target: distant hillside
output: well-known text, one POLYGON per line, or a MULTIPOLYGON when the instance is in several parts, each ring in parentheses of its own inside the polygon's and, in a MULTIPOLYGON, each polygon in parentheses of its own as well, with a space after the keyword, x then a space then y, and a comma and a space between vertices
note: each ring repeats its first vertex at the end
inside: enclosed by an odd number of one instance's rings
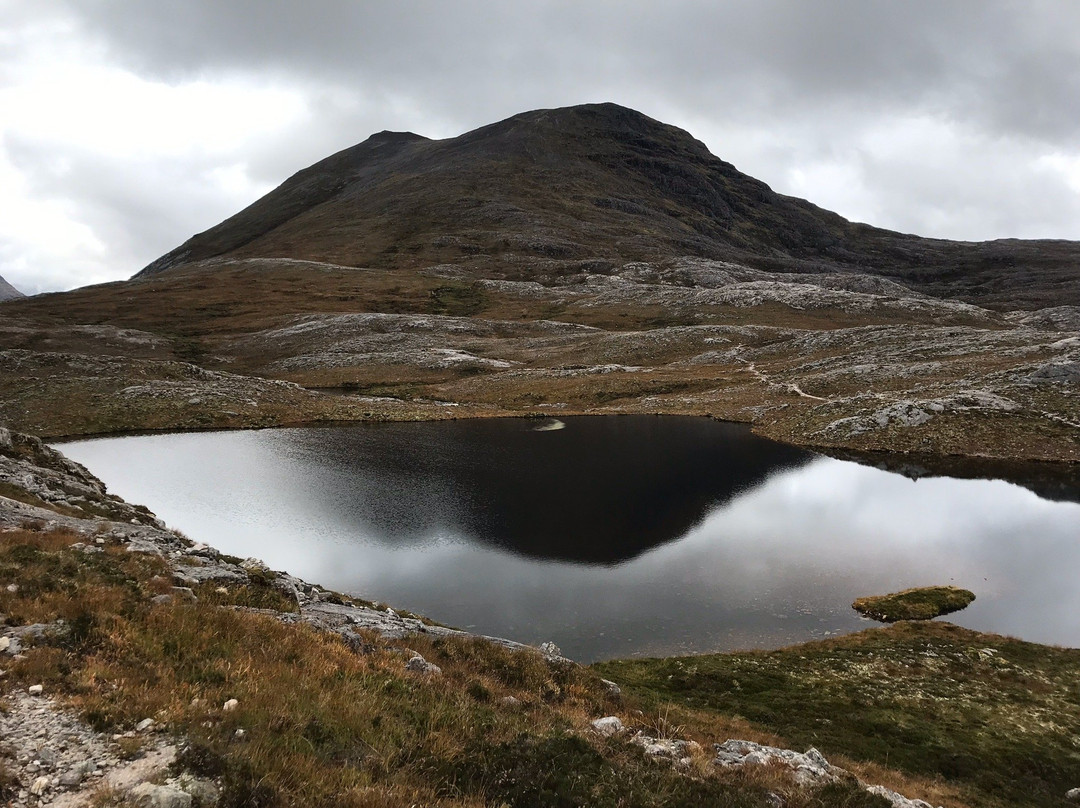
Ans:
POLYGON ((803 200, 781 195, 718 158, 688 133, 612 103, 526 112, 455 138, 435 141, 410 133, 381 132, 300 172, 254 204, 153 262, 140 274, 154 274, 182 264, 218 256, 292 258, 379 268, 425 267, 442 262, 487 261, 504 278, 506 260, 523 258, 589 260, 595 272, 604 274, 629 261, 660 261, 679 256, 695 256, 780 272, 856 271, 887 277, 930 294, 1003 308, 1080 304, 1080 244, 1074 242, 1005 240, 977 243, 925 239, 854 223, 803 200))
POLYGON ((12 286, 2 277, 0 277, 0 301, 24 297, 24 294, 12 286))

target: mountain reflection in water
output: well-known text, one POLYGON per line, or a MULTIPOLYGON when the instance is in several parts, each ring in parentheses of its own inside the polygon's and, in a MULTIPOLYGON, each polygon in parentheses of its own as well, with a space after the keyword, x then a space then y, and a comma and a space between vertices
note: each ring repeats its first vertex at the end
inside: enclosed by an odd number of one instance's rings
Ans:
POLYGON ((482 420, 405 424, 380 424, 358 429, 275 430, 267 435, 275 449, 313 472, 323 484, 310 490, 318 509, 378 541, 399 545, 430 541, 434 535, 460 535, 534 558, 615 565, 683 535, 712 509, 764 481, 771 473, 808 463, 815 455, 753 436, 746 427, 698 418, 665 419, 652 416, 571 418, 572 429, 538 431, 531 420, 482 420))
POLYGON ((870 626, 849 608, 854 597, 925 585, 953 583, 976 591, 976 602, 948 619, 976 629, 1065 645, 1080 645, 1080 590, 1072 580, 1080 559, 1080 504, 1050 501, 1009 482, 938 477, 915 480, 879 469, 810 454, 752 436, 747 428, 699 418, 625 417, 564 418, 563 430, 534 431, 542 422, 519 419, 178 434, 104 439, 63 444, 63 451, 102 478, 114 493, 148 506, 172 526, 233 555, 254 556, 322 585, 432 616, 443 623, 533 643, 551 639, 577 660, 775 646, 870 626))

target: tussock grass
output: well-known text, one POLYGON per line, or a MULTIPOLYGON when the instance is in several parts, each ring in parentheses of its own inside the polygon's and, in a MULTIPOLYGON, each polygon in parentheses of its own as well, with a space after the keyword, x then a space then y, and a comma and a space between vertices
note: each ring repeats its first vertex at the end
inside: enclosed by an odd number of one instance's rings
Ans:
POLYGON ((224 585, 216 582, 204 583, 193 588, 197 598, 207 604, 219 606, 234 606, 251 609, 262 609, 279 612, 297 613, 299 609, 296 600, 275 587, 253 576, 249 584, 239 585, 224 585))

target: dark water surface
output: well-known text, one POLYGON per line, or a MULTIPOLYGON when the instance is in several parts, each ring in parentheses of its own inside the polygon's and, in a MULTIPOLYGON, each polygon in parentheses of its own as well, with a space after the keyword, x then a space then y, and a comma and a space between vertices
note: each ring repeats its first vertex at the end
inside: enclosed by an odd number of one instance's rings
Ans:
POLYGON ((953 583, 975 591, 976 603, 950 619, 964 626, 1062 645, 1080 646, 1080 503, 1042 499, 1027 489, 1002 481, 931 478, 917 480, 846 461, 825 458, 752 436, 746 428, 699 418, 626 417, 566 418, 564 428, 537 430, 557 423, 517 419, 155 435, 68 442, 61 449, 103 479, 114 493, 149 507, 171 526, 235 556, 253 556, 319 584, 429 616, 441 622, 526 642, 555 641, 569 656, 583 661, 640 654, 657 655, 780 645, 869 626, 849 608, 854 597, 916 586, 953 583))

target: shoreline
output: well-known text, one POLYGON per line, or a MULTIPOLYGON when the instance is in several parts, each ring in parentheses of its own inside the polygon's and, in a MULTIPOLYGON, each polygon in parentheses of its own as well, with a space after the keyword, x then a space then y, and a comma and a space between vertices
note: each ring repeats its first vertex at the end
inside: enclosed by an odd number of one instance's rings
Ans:
POLYGON ((755 436, 806 451, 839 459, 847 459, 867 465, 877 465, 878 461, 910 460, 931 464, 970 463, 994 465, 1020 465, 1043 466, 1052 469, 1080 471, 1080 459, 1061 458, 1051 459, 1036 455, 1000 455, 984 453, 960 453, 911 450, 865 449, 844 445, 797 441, 773 436, 749 419, 742 420, 693 411, 651 411, 647 412, 616 410, 560 410, 556 412, 516 412, 478 413, 438 417, 412 416, 344 419, 338 418, 315 418, 265 423, 236 425, 118 429, 98 432, 80 432, 55 435, 45 432, 38 435, 45 443, 61 445, 86 440, 157 435, 302 428, 333 427, 370 424, 397 423, 434 423, 445 421, 508 419, 532 420, 555 419, 562 417, 596 417, 651 416, 661 418, 706 418, 720 423, 745 426, 755 436))
MULTIPOLYGON (((211 517, 211 521, 203 521, 201 517, 192 520, 183 517, 187 512, 184 500, 176 497, 155 497, 155 490, 160 489, 167 490, 174 487, 187 490, 187 483, 181 478, 164 474, 160 475, 151 468, 161 465, 168 467, 174 464, 168 460, 171 450, 175 450, 176 463, 182 468, 190 467, 194 461, 197 477, 202 475, 198 471, 200 458, 213 456, 222 450, 214 447, 236 447, 235 452, 244 452, 236 456, 245 458, 243 463, 253 462, 256 467, 266 467, 271 457, 265 454, 267 446, 277 446, 280 440, 291 442, 299 441, 312 448, 306 451, 325 451, 317 448, 342 442, 346 445, 352 445, 354 440, 365 446, 412 446, 416 441, 408 439, 411 427, 386 428, 390 433, 383 439, 378 431, 368 433, 362 432, 353 437, 344 432, 335 438, 332 430, 338 429, 337 425, 325 425, 313 428, 313 432, 306 434, 302 427, 291 437, 285 437, 288 433, 283 433, 280 438, 274 438, 272 432, 261 438, 253 434, 244 439, 243 433, 237 432, 235 437, 206 435, 200 438, 185 440, 182 436, 187 433, 180 432, 175 440, 161 438, 147 442, 141 450, 139 442, 134 441, 111 448, 106 444, 86 449, 81 453, 72 448, 72 455, 80 459, 108 479, 116 479, 118 484, 128 480, 128 486, 122 486, 121 493, 131 501, 148 502, 154 507, 160 507, 163 513, 171 514, 177 521, 177 526, 192 535, 199 535, 200 528, 195 526, 201 525, 202 535, 198 537, 210 544, 215 544, 226 552, 241 556, 258 555, 268 561, 276 568, 306 577, 309 581, 319 581, 324 584, 359 597, 379 601, 397 608, 402 606, 430 616, 449 625, 460 626, 470 626, 477 622, 486 633, 533 643, 549 640, 554 640, 572 652, 568 655, 573 658, 590 662, 596 660, 635 656, 650 656, 686 653, 690 648, 697 652, 709 652, 723 650, 774 649, 805 641, 809 641, 822 636, 825 629, 842 631, 846 634, 856 632, 861 628, 853 620, 849 620, 842 611, 854 619, 855 614, 844 608, 854 596, 867 594, 864 587, 838 589, 841 597, 832 599, 833 589, 840 586, 818 587, 825 595, 816 595, 813 617, 806 626, 802 624, 808 620, 783 605, 786 601, 774 600, 782 605, 777 606, 784 614, 794 619, 781 621, 770 619, 754 628, 745 629, 750 633, 743 633, 746 623, 734 622, 715 616, 696 618, 688 616, 699 611, 697 607, 692 605, 692 600, 683 599, 687 606, 672 606, 667 621, 670 631, 655 636, 667 638, 662 642, 649 640, 647 635, 642 635, 643 628, 637 628, 621 640, 615 639, 615 634, 611 634, 611 641, 603 639, 595 640, 587 639, 597 632, 612 631, 606 624, 613 620, 617 621, 630 620, 638 611, 628 608, 625 615, 613 615, 611 611, 599 607, 593 608, 590 604, 595 605, 594 598, 577 600, 568 595, 573 605, 562 606, 552 611, 558 617, 550 617, 529 626, 529 630, 522 635, 520 621, 502 620, 498 615, 498 610, 485 598, 458 597, 453 594, 451 588, 449 596, 436 597, 423 594, 426 590, 422 587, 428 587, 434 591, 442 591, 446 586, 444 578, 437 564, 423 576, 417 578, 407 585, 394 587, 380 584, 379 568, 393 569, 395 564, 401 564, 400 556, 393 556, 399 560, 391 562, 374 560, 382 557, 379 550, 374 550, 375 555, 369 557, 368 550, 356 549, 355 554, 347 556, 350 564, 342 564, 346 556, 340 555, 333 542, 344 542, 351 547, 350 531, 361 523, 354 520, 364 520, 363 510, 350 511, 351 515, 341 522, 335 521, 326 524, 323 533, 309 531, 299 525, 299 522, 308 523, 320 520, 322 516, 315 510, 304 512, 295 529, 287 530, 279 530, 275 525, 275 518, 272 503, 261 501, 253 490, 245 494, 243 499, 235 501, 253 509, 253 514, 266 513, 265 517, 247 516, 242 519, 244 526, 239 526, 234 530, 228 525, 215 527, 211 512, 219 507, 231 509, 235 500, 215 497, 208 501, 219 503, 205 514, 211 517), (321 558, 324 551, 331 553, 333 558, 337 559, 339 568, 345 568, 352 564, 357 566, 349 568, 360 571, 355 575, 337 574, 316 559, 321 558), (131 485, 145 476, 140 472, 132 476, 131 468, 144 468, 142 456, 154 458, 145 468, 145 474, 155 481, 149 486, 131 485), (263 536, 280 535, 284 538, 279 542, 263 541, 263 536), (627 638, 638 634, 638 642, 632 641, 627 638), (289 549, 308 547, 308 541, 312 545, 307 549, 301 550, 289 549), (702 638, 712 638, 716 641, 710 640, 702 643, 702 638), (569 629, 573 625, 580 626, 574 630, 569 629), (256 452, 255 447, 264 447, 256 452), (830 597, 827 601, 823 599, 826 595, 830 597), (815 630, 818 623, 822 624, 815 630), (385 443, 388 438, 391 442, 385 443)), ((1007 620, 1001 615, 995 620, 985 618, 973 621, 961 619, 961 623, 975 629, 987 631, 1002 631, 1037 642, 1064 643, 1075 642, 1075 638, 1061 632, 1044 632, 1039 630, 1039 625, 1042 620, 1039 609, 1020 603, 1028 622, 1019 619, 1007 620)), ((917 473, 912 472, 911 461, 905 458, 905 467, 888 469, 888 474, 864 470, 848 465, 845 474, 863 476, 876 480, 880 479, 893 486, 897 486, 905 492, 910 491, 906 496, 914 497, 917 503, 920 497, 931 494, 936 489, 930 488, 920 494, 921 486, 911 485, 898 474, 914 479, 929 476, 931 472, 921 467, 917 473)), ((905 577, 888 580, 889 575, 879 575, 880 570, 876 570, 873 566, 877 562, 872 558, 868 561, 858 562, 863 565, 852 569, 864 569, 869 573, 876 576, 876 583, 869 591, 891 591, 890 586, 897 588, 939 582, 933 570, 924 569, 916 565, 911 568, 916 570, 905 577)), ((696 418, 697 426, 690 426, 690 422, 680 429, 691 429, 695 434, 706 435, 718 434, 717 440, 732 440, 738 445, 741 440, 751 440, 740 436, 750 436, 746 426, 723 424, 726 429, 718 429, 722 425, 713 421, 706 421, 696 418)), ((427 427, 419 427, 421 435, 427 436, 441 445, 443 440, 461 441, 463 436, 474 435, 474 430, 466 426, 459 427, 448 424, 441 427, 431 422, 427 427)), ((542 423, 541 419, 505 421, 502 425, 492 421, 490 428, 477 428, 480 434, 502 435, 508 432, 514 435, 526 436, 533 426, 542 423)), ((1077 493, 1074 488, 1063 492, 1071 496, 1064 496, 1060 490, 1041 491, 1031 481, 997 474, 982 475, 975 473, 967 476, 1006 479, 1012 486, 1024 486, 1049 499, 1054 498, 1069 501, 1076 501, 1077 493)), ((616 426, 617 422, 610 422, 607 427, 602 427, 595 419, 583 420, 577 422, 585 435, 591 434, 593 426, 601 434, 612 436, 619 435, 629 437, 640 433, 632 420, 621 427, 616 426)), ((675 538, 677 534, 673 533, 668 537, 646 540, 633 552, 625 550, 628 540, 624 534, 616 540, 616 545, 627 555, 618 555, 620 559, 627 560, 646 550, 654 547, 653 541, 658 542, 655 546, 666 543, 669 538, 675 538)), ((544 592, 558 603, 562 600, 558 582, 563 578, 553 573, 540 585, 540 591, 544 592)), ((547 550, 536 550, 531 544, 524 557, 544 561, 553 555, 558 556, 560 544, 550 542, 547 550)), ((1071 511, 1058 509, 1062 515, 1057 518, 1055 536, 1064 533, 1065 538, 1070 537, 1071 511)), ((635 416, 641 428, 651 434, 653 429, 661 430, 661 423, 654 424, 657 416, 635 416)), ((624 580, 618 576, 610 576, 606 578, 595 577, 596 592, 606 592, 611 587, 616 585, 612 582, 624 580)), ((243 474, 242 467, 234 465, 227 476, 220 478, 220 487, 217 483, 211 486, 212 491, 227 487, 233 474, 243 474)), ((797 534, 812 542, 815 535, 826 535, 825 528, 809 528, 797 534)), ((586 529, 587 533, 581 533, 583 539, 591 536, 595 541, 597 536, 603 535, 604 524, 600 524, 586 529)), ((518 599, 511 597, 506 600, 507 604, 529 603, 533 609, 539 603, 538 596, 518 599)), ((850 532, 853 549, 857 548, 862 536, 862 531, 841 527, 840 530, 850 532)), ((658 623, 642 613, 636 617, 641 621, 634 626, 654 626, 658 623)), ((515 566, 511 565, 505 573, 499 572, 497 578, 505 574, 515 580, 517 575, 525 575, 515 566)), ((834 572, 849 569, 839 556, 833 567, 834 572)), ((642 567, 641 569, 652 569, 657 581, 667 580, 662 571, 651 567, 642 567)), ((1016 488, 1011 496, 1015 496, 1026 502, 1027 491, 1023 492, 1016 488)), ((955 543, 943 535, 937 540, 952 548, 955 543)), ((478 552, 489 552, 491 548, 486 543, 478 546, 478 552)), ((353 430, 367 430, 367 425, 346 425, 353 430)), ((1045 559, 1041 563, 1045 564, 1047 570, 1055 569, 1054 563, 1045 559)), ((460 566, 465 580, 471 580, 466 566, 460 566)), ((809 461, 819 462, 817 456, 799 454, 809 461)), ((491 567, 486 560, 480 567, 485 570, 504 569, 491 567)), ((1009 574, 1009 569, 1003 569, 995 573, 998 577, 1009 574)), ((612 520, 602 515, 598 519, 605 524, 612 520)), ((872 468, 880 468, 880 462, 865 464, 872 468)), ((547 574, 530 569, 529 575, 547 574)), ((225 455, 233 455, 233 449, 225 449, 225 455)), ((424 443, 419 443, 416 450, 422 452, 424 443)), ((574 556, 558 557, 571 562, 574 556)), ((484 580, 477 580, 476 585, 484 587, 484 580)), ((992 574, 984 570, 978 573, 979 576, 992 574)), ((721 445, 716 444, 721 456, 724 450, 721 445)), ((898 552, 903 553, 905 545, 899 545, 898 552)), ((708 488, 714 495, 720 489, 708 488)), ((838 470, 844 463, 833 463, 838 470)), ((507 608, 518 609, 523 607, 507 605, 507 608)), ((853 462, 851 458, 842 458, 847 463, 853 462)), ((459 559, 459 554, 445 557, 459 559)), ((962 574, 955 569, 948 574, 962 574)), ((392 534, 393 526, 387 526, 387 530, 392 534)), ((981 562, 975 562, 980 569, 984 566, 981 562)), ((675 428, 670 422, 673 418, 669 420, 669 429, 675 428)), ((573 427, 574 421, 568 418, 568 422, 573 427)), ((376 527, 374 535, 381 535, 376 527)), ((707 600, 712 595, 702 594, 707 600)), ((716 453, 710 452, 706 456, 711 457, 716 453)), ((296 514, 289 518, 296 521, 296 514)), ((596 472, 605 476, 607 472, 596 472)), ((377 431, 381 427, 372 427, 377 431)), ((463 563, 454 560, 454 564, 463 563)), ((762 614, 768 614, 768 608, 762 614)), ((659 435, 667 434, 664 430, 659 435)), ((201 501, 205 498, 196 496, 201 501)), ((66 447, 60 445, 61 451, 66 447)), ((1058 614, 1052 611, 1047 614, 1058 614)), ((425 567, 432 566, 428 562, 425 567)), ((643 593, 647 588, 640 589, 643 593)), ((537 444, 547 446, 547 443, 537 444)), ((837 539, 843 534, 837 534, 837 539)), ((766 450, 764 445, 761 451, 766 450)), ((373 505, 376 511, 380 510, 373 505)), ((969 585, 976 580, 972 579, 969 585)), ((694 520, 702 518, 698 516, 694 520)))

